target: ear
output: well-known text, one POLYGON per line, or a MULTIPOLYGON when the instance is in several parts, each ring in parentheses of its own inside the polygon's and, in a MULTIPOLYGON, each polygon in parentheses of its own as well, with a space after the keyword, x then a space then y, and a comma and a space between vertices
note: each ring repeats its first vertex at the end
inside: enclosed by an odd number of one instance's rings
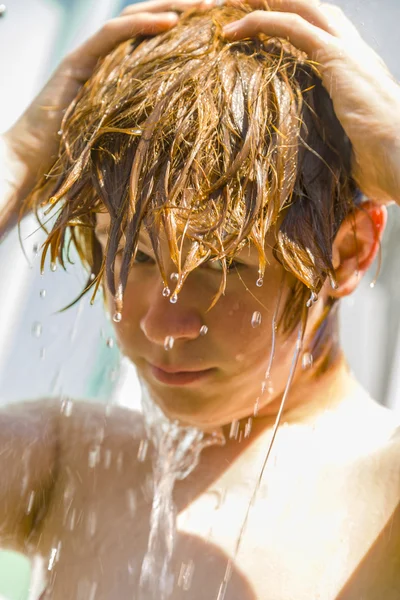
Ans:
POLYGON ((357 206, 354 212, 345 219, 340 227, 333 244, 333 260, 338 288, 329 291, 331 297, 339 298, 350 294, 355 290, 364 274, 372 263, 378 252, 387 220, 387 211, 385 207, 372 201, 367 201, 357 206))

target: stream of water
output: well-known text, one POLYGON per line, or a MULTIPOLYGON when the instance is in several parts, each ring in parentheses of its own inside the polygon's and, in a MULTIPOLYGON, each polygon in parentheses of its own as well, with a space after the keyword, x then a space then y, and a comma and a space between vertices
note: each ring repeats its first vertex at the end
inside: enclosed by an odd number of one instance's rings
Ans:
POLYGON ((176 480, 181 480, 187 477, 195 468, 199 462, 201 451, 211 445, 222 445, 226 442, 222 433, 208 434, 196 428, 179 425, 177 421, 171 422, 152 400, 145 386, 143 384, 142 402, 145 424, 147 435, 154 448, 153 467, 154 493, 150 521, 150 531, 147 551, 143 561, 140 579, 139 600, 168 600, 172 594, 175 582, 175 576, 171 568, 171 561, 173 553, 176 527, 176 511, 173 499, 173 491, 176 480))

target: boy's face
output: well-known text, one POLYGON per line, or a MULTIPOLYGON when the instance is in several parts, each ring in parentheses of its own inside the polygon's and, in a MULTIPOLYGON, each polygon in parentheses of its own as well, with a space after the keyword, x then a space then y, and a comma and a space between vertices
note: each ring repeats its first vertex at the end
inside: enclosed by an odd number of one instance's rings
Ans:
MULTIPOLYGON (((162 294, 164 285, 148 238, 144 233, 141 237, 136 261, 131 270, 126 288, 121 322, 114 325, 121 352, 135 364, 155 400, 170 418, 204 428, 223 425, 252 414, 258 397, 259 411, 282 393, 287 380, 296 344, 297 329, 287 338, 277 331, 275 355, 269 381, 263 384, 268 366, 272 345, 272 322, 282 282, 283 269, 273 257, 271 247, 267 249, 268 262, 262 287, 256 285, 259 264, 257 250, 246 248, 235 259, 236 268, 228 273, 225 293, 211 310, 207 311, 220 286, 221 272, 217 265, 209 263, 194 270, 186 280, 175 304, 162 294), (259 316, 254 313, 261 313, 261 324, 255 324, 259 316), (205 325, 208 333, 203 335, 205 325)), ((104 249, 107 239, 108 215, 99 215, 96 233, 104 249)), ((177 270, 169 257, 167 243, 162 241, 162 254, 168 278, 177 270)), ((288 290, 287 277, 282 294, 280 310, 285 306, 288 290)), ((106 292, 108 306, 112 315, 115 311, 113 298, 106 292)), ((173 293, 175 282, 169 279, 169 287, 173 293)), ((117 257, 116 270, 120 263, 117 257)))

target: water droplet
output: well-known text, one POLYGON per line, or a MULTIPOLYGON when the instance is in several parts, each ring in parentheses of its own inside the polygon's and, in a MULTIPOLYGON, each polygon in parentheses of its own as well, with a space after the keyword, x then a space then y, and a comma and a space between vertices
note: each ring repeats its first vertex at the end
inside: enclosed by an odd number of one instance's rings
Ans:
POLYGON ((311 353, 307 352, 305 352, 302 357, 302 369, 305 370, 313 366, 313 356, 311 353))
POLYGON ((140 442, 138 451, 137 460, 140 462, 144 462, 146 458, 148 449, 148 441, 149 440, 145 439, 140 442))
POLYGON ((369 286, 372 290, 375 286, 375 282, 373 280, 369 285, 369 286))
POLYGON ((46 353, 46 348, 44 347, 43 346, 40 350, 40 359, 43 360, 45 359, 46 353))
POLYGON ((97 446, 96 447, 90 450, 88 454, 88 464, 89 468, 93 468, 96 466, 100 459, 100 448, 101 447, 97 446))
POLYGON ((173 348, 174 342, 175 341, 173 337, 174 336, 166 336, 165 340, 164 341, 164 349, 167 351, 171 350, 173 348))
POLYGON ((200 334, 201 336, 205 336, 206 335, 208 331, 208 327, 205 325, 203 325, 200 329, 200 334))
POLYGON ((253 420, 252 417, 249 417, 247 422, 245 426, 244 436, 245 438, 249 437, 252 427, 253 420))
POLYGON ((183 590, 188 591, 190 588, 192 583, 194 571, 194 564, 193 560, 189 560, 188 564, 182 562, 178 579, 178 586, 182 588, 183 590))
POLYGON ((34 255, 36 256, 38 254, 39 250, 39 245, 38 243, 34 243, 32 249, 34 255))
POLYGON ((318 295, 315 292, 311 292, 310 298, 309 299, 306 304, 306 305, 309 309, 318 299, 318 295))
POLYGON ((261 276, 258 280, 257 278, 256 285, 258 287, 262 287, 264 282, 263 278, 261 276))
POLYGON ((51 550, 50 557, 48 565, 48 571, 51 571, 52 569, 53 568, 57 553, 57 548, 52 548, 51 550))
POLYGON ((122 314, 120 312, 116 312, 113 316, 113 321, 117 323, 121 322, 122 318, 122 314))
POLYGON ((170 279, 172 281, 178 281, 179 277, 179 274, 175 272, 173 272, 172 274, 171 272, 170 279))
POLYGON ((45 289, 41 289, 40 292, 40 296, 41 298, 45 298, 46 296, 46 291, 45 289))
POLYGON ((331 274, 330 277, 330 282, 331 288, 335 290, 339 287, 337 282, 331 274))
POLYGON ((252 316, 251 323, 252 327, 255 328, 261 325, 262 320, 262 316, 260 312, 259 311, 255 311, 252 316))
POLYGON ((59 136, 61 136, 63 132, 62 131, 61 129, 57 132, 59 136))
POLYGON ((39 322, 34 322, 32 326, 32 335, 37 338, 41 337, 42 333, 42 324, 39 322))
POLYGON ((51 271, 54 272, 57 270, 57 264, 55 262, 51 262, 50 267, 51 271))
POLYGON ((90 275, 90 281, 93 281, 95 279, 95 275, 96 274, 92 273, 90 275))
POLYGON ((61 411, 65 416, 66 417, 70 417, 73 409, 73 401, 70 399, 64 399, 61 406, 61 411))
POLYGON ((32 490, 29 495, 27 508, 26 510, 26 514, 29 515, 31 513, 33 506, 35 495, 35 491, 32 490))
POLYGON ((170 298, 170 302, 174 304, 177 302, 178 298, 177 294, 175 293, 174 292, 170 298))
POLYGON ((259 409, 259 402, 260 398, 258 397, 255 402, 253 413, 255 417, 258 413, 259 409))
POLYGON ((6 5, 4 4, 0 4, 0 17, 2 17, 5 13, 7 9, 6 10, 6 5))
POLYGON ((162 295, 165 297, 169 297, 171 293, 169 288, 167 286, 163 288, 162 295))
POLYGON ((111 337, 107 339, 106 342, 107 347, 112 348, 114 347, 114 342, 113 337, 112 339, 111 337))
POLYGON ((239 431, 239 421, 236 420, 231 423, 231 425, 229 437, 237 439, 239 431))

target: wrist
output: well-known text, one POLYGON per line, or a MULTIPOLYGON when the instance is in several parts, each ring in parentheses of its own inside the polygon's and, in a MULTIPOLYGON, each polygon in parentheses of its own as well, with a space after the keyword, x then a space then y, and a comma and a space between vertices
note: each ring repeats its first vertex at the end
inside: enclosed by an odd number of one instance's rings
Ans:
POLYGON ((15 151, 11 142, 9 134, 5 133, 0 136, 0 239, 14 226, 17 224, 23 200, 29 190, 28 183, 28 170, 26 166, 15 151))

